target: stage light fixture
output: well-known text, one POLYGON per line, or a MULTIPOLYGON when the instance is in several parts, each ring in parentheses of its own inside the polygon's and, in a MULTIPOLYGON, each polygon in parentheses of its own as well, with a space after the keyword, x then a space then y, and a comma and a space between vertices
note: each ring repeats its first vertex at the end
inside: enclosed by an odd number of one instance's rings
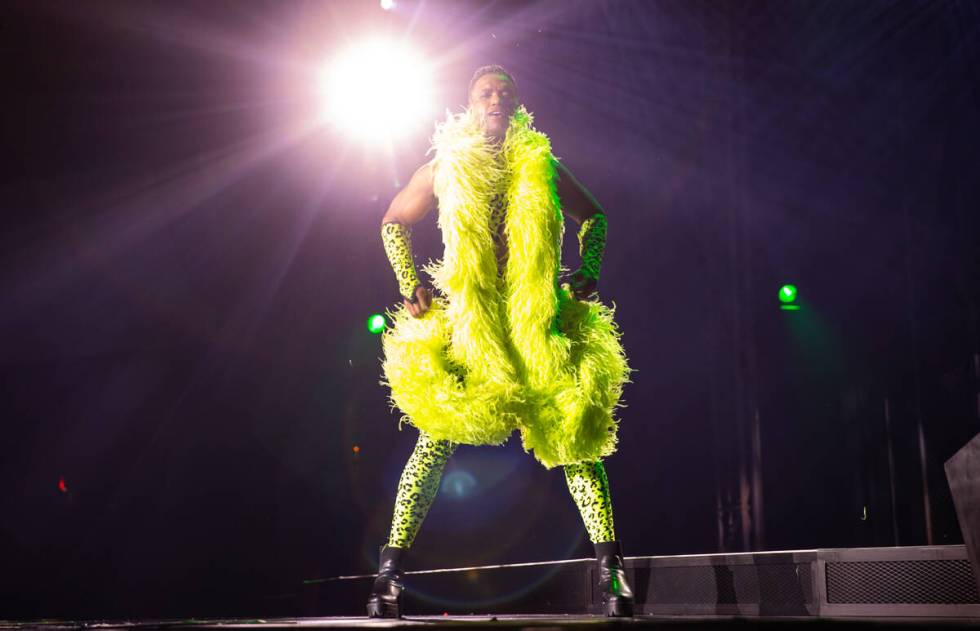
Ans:
POLYGON ((382 333, 386 326, 386 322, 384 316, 380 314, 372 314, 367 321, 367 327, 370 332, 374 334, 382 333))
POLYGON ((791 284, 786 284, 781 287, 779 291, 779 300, 785 304, 790 304, 796 301, 798 293, 797 288, 791 284))
POLYGON ((372 143, 384 142, 403 136, 424 123, 431 123, 433 94, 430 65, 416 53, 402 44, 380 40, 372 40, 351 48, 335 57, 323 70, 318 87, 324 121, 345 133, 372 143))

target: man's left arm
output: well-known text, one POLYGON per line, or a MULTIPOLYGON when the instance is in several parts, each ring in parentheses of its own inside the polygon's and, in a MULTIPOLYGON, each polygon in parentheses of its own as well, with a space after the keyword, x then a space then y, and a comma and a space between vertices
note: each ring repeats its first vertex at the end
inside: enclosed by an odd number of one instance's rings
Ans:
POLYGON ((583 300, 596 291, 606 240, 607 228, 606 213, 595 199, 564 165, 556 161, 557 178, 556 186, 563 212, 579 225, 578 237, 582 262, 580 268, 571 274, 569 281, 574 298, 583 300))

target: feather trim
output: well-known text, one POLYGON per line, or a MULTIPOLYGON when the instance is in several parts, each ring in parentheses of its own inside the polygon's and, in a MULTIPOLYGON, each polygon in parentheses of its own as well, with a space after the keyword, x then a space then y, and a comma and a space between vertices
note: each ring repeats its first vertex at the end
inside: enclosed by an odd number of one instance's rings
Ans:
POLYGON ((533 129, 533 116, 522 107, 513 115, 504 144, 498 150, 486 140, 468 111, 449 118, 438 127, 433 139, 436 196, 439 200, 439 222, 445 248, 444 258, 424 268, 445 298, 439 298, 422 318, 413 318, 401 305, 390 315, 394 324, 383 336, 385 384, 391 387, 391 400, 405 415, 402 419, 437 438, 465 444, 502 444, 515 429, 520 431, 523 446, 547 467, 592 461, 615 452, 617 424, 614 414, 630 372, 612 309, 596 301, 579 302, 557 287, 564 224, 555 185, 555 162, 547 136, 533 129), (507 208, 504 228, 508 243, 508 257, 503 276, 499 276, 490 225, 491 200, 498 195, 506 196, 507 208))

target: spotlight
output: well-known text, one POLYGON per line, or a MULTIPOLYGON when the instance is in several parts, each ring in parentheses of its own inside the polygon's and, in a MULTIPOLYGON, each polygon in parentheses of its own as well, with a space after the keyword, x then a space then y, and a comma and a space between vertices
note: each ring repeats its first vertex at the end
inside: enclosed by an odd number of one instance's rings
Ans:
POLYGON ((322 72, 318 88, 324 121, 345 132, 371 142, 385 142, 404 135, 426 121, 426 115, 432 113, 431 68, 419 55, 402 45, 381 40, 373 40, 356 46, 337 56, 322 72))
POLYGON ((791 284, 786 284, 781 287, 779 291, 779 299, 782 303, 787 304, 795 302, 798 293, 796 287, 791 284))
POLYGON ((382 333, 386 326, 386 322, 384 316, 380 314, 372 314, 367 321, 367 327, 370 332, 374 334, 382 333))
POLYGON ((389 11, 395 8, 395 4, 394 0, 380 0, 380 5, 383 10, 389 11))
POLYGON ((800 310, 800 305, 796 304, 795 305, 798 294, 797 287, 791 284, 786 284, 781 287, 779 291, 780 309, 787 311, 796 311, 800 310))

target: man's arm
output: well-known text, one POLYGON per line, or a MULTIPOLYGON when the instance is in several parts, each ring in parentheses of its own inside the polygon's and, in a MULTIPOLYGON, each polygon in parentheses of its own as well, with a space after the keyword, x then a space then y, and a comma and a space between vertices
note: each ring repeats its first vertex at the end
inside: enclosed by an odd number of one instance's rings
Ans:
POLYGON ((580 224, 596 213, 605 213, 597 201, 562 163, 556 161, 556 167, 558 178, 556 185, 558 195, 561 202, 563 212, 580 224))
POLYGON ((556 186, 563 211, 580 225, 578 236, 580 246, 579 250, 582 260, 581 267, 570 275, 569 282, 573 296, 580 300, 586 299, 596 290, 602 258, 605 249, 607 225, 605 212, 592 195, 577 180, 565 166, 557 161, 556 168, 559 176, 556 186))
POLYGON ((436 206, 436 199, 434 194, 432 165, 431 162, 417 169, 406 187, 395 196, 383 218, 381 234, 386 253, 398 279, 400 292, 404 298, 405 307, 413 317, 420 317, 429 307, 432 300, 432 293, 430 289, 423 287, 417 276, 412 255, 410 232, 410 226, 418 222, 436 206))
POLYGON ((419 168, 413 175, 407 186, 396 194, 382 220, 382 224, 395 222, 407 227, 416 223, 426 216, 436 205, 433 184, 433 172, 431 161, 419 168))

